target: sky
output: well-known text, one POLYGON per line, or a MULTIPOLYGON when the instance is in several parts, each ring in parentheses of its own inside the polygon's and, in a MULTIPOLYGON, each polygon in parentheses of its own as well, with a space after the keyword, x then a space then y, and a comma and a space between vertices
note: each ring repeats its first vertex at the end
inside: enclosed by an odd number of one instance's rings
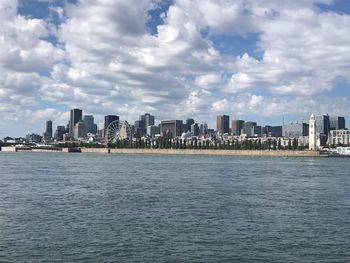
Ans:
POLYGON ((161 120, 194 118, 198 123, 207 122, 213 129, 217 115, 226 114, 233 118, 256 121, 261 125, 280 125, 284 122, 301 120, 313 113, 350 117, 350 6, 348 0, 131 0, 0 0, 0 138, 7 135, 22 136, 28 133, 43 133, 46 120, 53 120, 54 126, 67 124, 70 108, 82 108, 84 114, 93 114, 98 125, 103 122, 103 116, 109 114, 119 115, 120 119, 134 122, 142 113, 149 112, 156 116, 156 123, 161 120))

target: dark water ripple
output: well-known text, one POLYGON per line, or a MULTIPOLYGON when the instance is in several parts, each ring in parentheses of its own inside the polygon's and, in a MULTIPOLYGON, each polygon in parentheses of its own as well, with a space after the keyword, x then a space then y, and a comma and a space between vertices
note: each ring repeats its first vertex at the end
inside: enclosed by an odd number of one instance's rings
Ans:
POLYGON ((328 262, 350 262, 350 164, 348 159, 292 158, 288 159, 272 158, 241 158, 233 157, 125 155, 0 153, 0 262, 328 262))

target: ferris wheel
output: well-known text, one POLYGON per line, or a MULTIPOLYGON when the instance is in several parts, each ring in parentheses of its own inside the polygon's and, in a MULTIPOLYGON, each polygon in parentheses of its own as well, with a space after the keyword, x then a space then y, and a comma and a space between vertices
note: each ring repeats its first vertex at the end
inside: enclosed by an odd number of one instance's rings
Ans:
POLYGON ((116 143, 117 141, 126 140, 131 140, 132 138, 132 131, 130 126, 127 121, 115 120, 109 124, 105 131, 105 138, 107 143, 116 143))

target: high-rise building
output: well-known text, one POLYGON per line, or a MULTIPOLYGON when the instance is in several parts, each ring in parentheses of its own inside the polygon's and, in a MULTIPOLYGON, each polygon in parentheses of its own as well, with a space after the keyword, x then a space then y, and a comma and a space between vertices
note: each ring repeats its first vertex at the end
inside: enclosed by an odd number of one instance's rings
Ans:
POLYGON ((46 142, 50 141, 52 138, 53 131, 51 130, 53 130, 52 127, 52 121, 50 120, 46 122, 46 128, 44 133, 44 137, 43 135, 45 142, 46 142))
POLYGON ((146 134, 145 121, 143 120, 137 120, 139 121, 135 121, 135 126, 134 124, 135 134, 141 136, 142 136, 146 134))
POLYGON ((181 136, 182 130, 183 121, 181 120, 169 120, 165 121, 161 121, 161 135, 163 136, 167 136, 167 135, 173 138, 180 136, 181 136))
POLYGON ((81 139, 86 137, 87 131, 86 133, 86 128, 83 121, 81 119, 74 127, 73 138, 76 139, 81 139))
POLYGON ((104 117, 104 129, 106 130, 109 125, 110 124, 114 121, 119 121, 119 116, 115 115, 108 115, 104 117))
POLYGON ((29 143, 40 143, 42 141, 43 137, 37 134, 31 133, 33 134, 30 134, 26 135, 26 142, 29 143))
POLYGON ((256 129, 257 123, 255 122, 244 122, 243 127, 243 133, 250 137, 254 136, 256 133, 256 129))
POLYGON ((191 131, 191 124, 192 126, 195 122, 193 118, 190 118, 186 120, 185 129, 182 131, 185 132, 191 131))
POLYGON ((236 135, 237 136, 241 135, 242 131, 244 127, 244 122, 246 121, 242 120, 232 120, 231 125, 231 129, 232 135, 236 135))
POLYGON ((227 115, 220 115, 218 116, 217 117, 217 132, 221 134, 229 133, 229 116, 227 115))
POLYGON ((324 134, 324 135, 328 136, 330 129, 330 119, 328 115, 320 115, 315 117, 316 123, 316 133, 320 134, 324 134))
POLYGON ((143 128, 146 129, 147 127, 155 124, 155 117, 149 113, 145 113, 145 114, 140 116, 139 120, 143 121, 145 125, 143 128))
POLYGON ((69 132, 70 136, 74 136, 74 128, 77 123, 82 120, 82 110, 80 109, 72 109, 70 112, 69 132))
POLYGON ((91 115, 84 115, 83 121, 86 129, 86 132, 89 133, 96 134, 97 132, 97 130, 95 130, 94 119, 95 118, 91 115))
POLYGON ((282 135, 282 126, 267 126, 265 127, 266 129, 266 135, 270 137, 281 137, 282 135))
POLYGON ((63 137, 66 132, 66 127, 64 126, 57 126, 54 137, 56 140, 61 141, 63 140, 63 137))
POLYGON ((156 135, 160 134, 160 131, 159 126, 151 125, 147 127, 147 135, 151 136, 149 137, 154 137, 156 135))
POLYGON ((336 116, 337 117, 332 116, 328 119, 330 120, 330 130, 340 130, 345 129, 346 125, 345 124, 345 119, 344 117, 336 116))
POLYGON ((291 122, 293 123, 285 124, 282 127, 282 136, 286 137, 287 138, 293 138, 297 139, 302 136, 308 136, 309 132, 309 124, 302 122, 291 122))
POLYGON ((200 135, 204 135, 208 134, 208 127, 207 123, 201 123, 199 127, 200 131, 199 130, 200 134, 200 135))
POLYGON ((198 123, 193 123, 191 126, 191 130, 190 130, 192 135, 195 136, 199 136, 200 129, 199 128, 198 123))

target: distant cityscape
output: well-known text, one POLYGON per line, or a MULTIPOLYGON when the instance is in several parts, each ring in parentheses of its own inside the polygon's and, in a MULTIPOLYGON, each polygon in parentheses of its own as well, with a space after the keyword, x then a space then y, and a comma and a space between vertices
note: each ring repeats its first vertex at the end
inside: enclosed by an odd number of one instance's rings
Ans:
MULTIPOLYGON (((29 134, 24 138, 5 137, 1 143, 6 145, 13 144, 43 144, 47 146, 73 143, 114 146, 121 147, 121 141, 128 141, 130 145, 141 145, 141 142, 152 147, 186 147, 191 148, 200 147, 229 148, 284 149, 306 149, 309 145, 309 120, 301 120, 277 126, 259 126, 257 122, 235 119, 230 121, 230 115, 217 115, 216 120, 216 129, 210 129, 206 123, 197 123, 193 118, 189 118, 185 121, 181 120, 161 120, 159 125, 155 125, 155 116, 148 113, 141 115, 138 120, 131 124, 126 121, 122 121, 118 115, 105 115, 103 127, 98 128, 93 115, 83 115, 83 109, 72 109, 67 125, 58 125, 53 133, 53 122, 48 120, 43 134, 29 134), (170 140, 165 144, 164 139, 170 140)), ((315 131, 317 150, 325 147, 346 146, 350 145, 350 131, 346 129, 345 117, 340 116, 318 115, 315 119, 315 131)))

